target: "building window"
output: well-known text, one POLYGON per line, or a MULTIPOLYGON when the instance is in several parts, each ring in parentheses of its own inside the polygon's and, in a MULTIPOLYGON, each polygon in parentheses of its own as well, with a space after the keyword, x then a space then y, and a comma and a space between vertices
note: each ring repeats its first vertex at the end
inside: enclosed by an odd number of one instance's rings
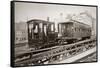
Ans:
POLYGON ((25 36, 24 39, 25 40, 26 40, 25 36))
POLYGON ((16 39, 17 40, 18 40, 17 36, 16 39))

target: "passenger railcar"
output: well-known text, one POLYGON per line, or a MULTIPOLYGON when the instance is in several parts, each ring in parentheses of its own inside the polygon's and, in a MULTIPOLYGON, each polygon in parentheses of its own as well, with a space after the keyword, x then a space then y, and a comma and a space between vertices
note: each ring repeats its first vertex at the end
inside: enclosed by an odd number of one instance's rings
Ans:
POLYGON ((91 34, 91 27, 88 25, 78 21, 72 20, 73 21, 66 22, 62 22, 58 24, 58 37, 63 40, 67 40, 67 42, 71 43, 77 40, 82 40, 83 39, 90 38, 91 34))
POLYGON ((42 20, 36 19, 34 19, 32 20, 27 21, 28 29, 28 40, 29 46, 37 49, 40 48, 44 48, 48 46, 49 48, 49 44, 51 47, 51 45, 55 45, 49 42, 53 42, 57 36, 57 34, 55 34, 55 24, 52 22, 42 20))

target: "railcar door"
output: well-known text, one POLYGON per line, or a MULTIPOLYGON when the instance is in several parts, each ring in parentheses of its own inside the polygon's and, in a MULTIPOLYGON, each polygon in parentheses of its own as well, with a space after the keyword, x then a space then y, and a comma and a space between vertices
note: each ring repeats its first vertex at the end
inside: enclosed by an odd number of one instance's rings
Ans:
POLYGON ((35 23, 29 23, 28 26, 28 38, 29 42, 28 40, 29 44, 31 44, 37 43, 37 41, 39 38, 39 24, 35 23))
POLYGON ((48 26, 47 32, 48 36, 48 40, 51 41, 55 40, 56 35, 55 30, 55 24, 54 23, 50 23, 48 26))

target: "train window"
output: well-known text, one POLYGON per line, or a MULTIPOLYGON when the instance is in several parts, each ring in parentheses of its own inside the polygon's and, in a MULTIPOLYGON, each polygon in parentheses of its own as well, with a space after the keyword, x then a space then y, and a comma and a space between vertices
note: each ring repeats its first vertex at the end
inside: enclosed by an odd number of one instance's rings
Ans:
POLYGON ((61 24, 57 25, 59 26, 59 33, 61 33, 61 24))
POLYGON ((31 34, 31 29, 33 28, 33 24, 29 24, 29 31, 31 34))
POLYGON ((47 35, 46 32, 47 32, 46 29, 47 29, 45 25, 44 27, 44 31, 45 35, 47 35))
POLYGON ((38 33, 38 25, 35 25, 34 33, 38 33))
POLYGON ((43 27, 42 23, 39 24, 40 30, 41 33, 42 31, 42 27, 43 27))
POLYGON ((52 23, 51 26, 51 31, 54 31, 54 27, 53 29, 54 25, 52 23))
MULTIPOLYGON (((64 26, 63 24, 61 28, 62 29, 62 33, 64 33, 66 28, 65 24, 64 26)), ((70 29, 71 28, 67 29, 70 30, 70 29)))

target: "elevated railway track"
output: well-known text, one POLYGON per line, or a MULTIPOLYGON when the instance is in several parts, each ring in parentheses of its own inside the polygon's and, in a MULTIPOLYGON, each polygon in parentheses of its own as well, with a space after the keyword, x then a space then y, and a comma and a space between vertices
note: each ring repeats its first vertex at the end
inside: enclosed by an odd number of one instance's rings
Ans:
MULTIPOLYGON (((17 56, 15 60, 15 66, 31 65, 37 65, 46 64, 50 64, 51 63, 52 65, 52 62, 57 61, 59 64, 59 61, 63 60, 60 58, 62 58, 66 56, 67 58, 65 59, 76 56, 77 55, 92 49, 97 48, 95 47, 96 45, 96 40, 94 39, 88 39, 86 40, 80 41, 75 43, 63 45, 59 45, 51 48, 46 49, 42 49, 38 50, 37 51, 41 51, 42 52, 35 53, 36 51, 31 51, 23 54, 24 55, 17 56), (42 51, 44 50, 45 50, 47 51, 42 51)), ((67 64, 67 61, 66 62, 67 64)))
MULTIPOLYGON (((69 58, 66 58, 65 60, 65 58, 62 60, 58 62, 59 61, 56 61, 52 63, 52 62, 48 64, 59 63, 71 63, 78 62, 78 61, 83 59, 83 58, 88 56, 96 52, 96 47, 95 47, 91 49, 90 49, 79 54, 77 54, 69 58)), ((96 60, 95 59, 95 61, 96 61, 96 60)), ((85 61, 84 60, 84 62, 85 62, 85 61)), ((86 60, 86 62, 87 62, 87 61, 86 60)))

